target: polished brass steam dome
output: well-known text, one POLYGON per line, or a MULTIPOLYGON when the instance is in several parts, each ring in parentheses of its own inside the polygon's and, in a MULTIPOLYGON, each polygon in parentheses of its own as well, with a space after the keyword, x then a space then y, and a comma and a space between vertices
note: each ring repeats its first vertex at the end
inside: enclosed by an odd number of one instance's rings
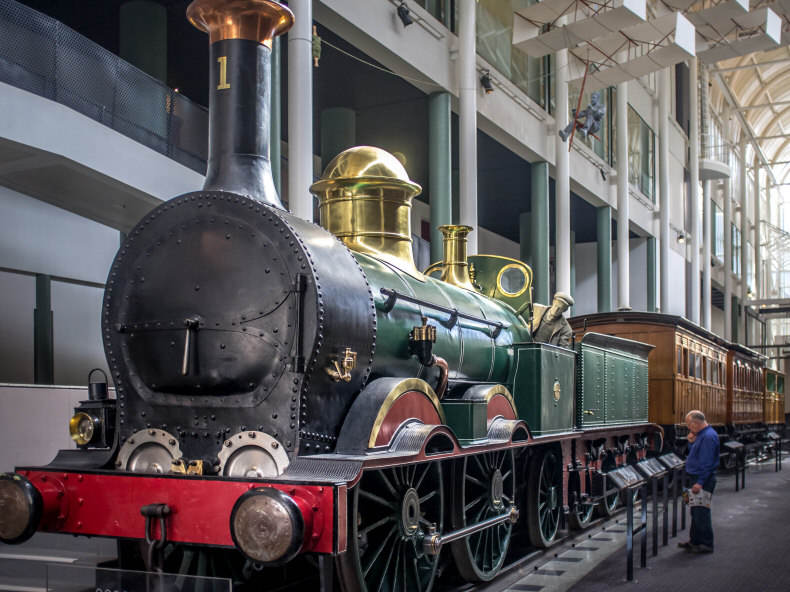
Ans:
POLYGON ((311 186, 310 190, 319 200, 320 225, 336 236, 352 251, 376 257, 419 279, 423 278, 422 274, 417 270, 413 260, 410 221, 412 198, 421 192, 421 187, 409 180, 406 170, 396 157, 380 148, 362 146, 349 149, 336 156, 325 169, 322 179, 311 186))
POLYGON ((344 151, 334 158, 325 169, 321 180, 312 185, 310 189, 311 193, 321 198, 323 194, 330 193, 336 188, 352 189, 356 187, 360 189, 369 184, 380 187, 402 188, 404 197, 412 198, 421 192, 421 187, 410 180, 402 163, 392 154, 379 148, 368 146, 358 146, 344 151))

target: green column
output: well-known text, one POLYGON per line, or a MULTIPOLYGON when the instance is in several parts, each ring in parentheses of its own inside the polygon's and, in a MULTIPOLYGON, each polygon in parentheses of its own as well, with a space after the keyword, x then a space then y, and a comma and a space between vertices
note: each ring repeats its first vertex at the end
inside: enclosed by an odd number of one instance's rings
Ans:
POLYGON ((532 163, 531 170, 532 246, 534 301, 540 303, 547 304, 551 303, 549 264, 549 173, 547 161, 532 163))
POLYGON ((442 225, 452 224, 452 196, 451 143, 451 116, 450 93, 444 92, 436 92, 429 95, 429 191, 431 232, 430 239, 431 263, 440 262, 443 258, 443 238, 437 228, 442 225))
POLYGON ((451 184, 452 202, 451 215, 453 224, 459 224, 460 200, 460 196, 459 185, 460 175, 458 170, 453 170, 451 174, 451 184))
POLYGON ((520 215, 519 222, 519 234, 520 256, 521 261, 532 267, 531 236, 532 230, 531 225, 532 216, 530 212, 525 212, 520 215))
POLYGON ((51 308, 51 280, 50 275, 36 274, 36 307, 34 311, 34 383, 39 384, 54 384, 54 351, 53 328, 53 314, 51 308))
POLYGON ((351 109, 339 107, 325 109, 321 112, 320 119, 321 152, 322 170, 330 163, 333 158, 345 150, 356 145, 356 113, 351 109))
POLYGON ((282 200, 281 173, 282 166, 281 143, 282 106, 281 101, 281 85, 282 81, 281 70, 281 48, 280 37, 275 37, 272 41, 271 80, 271 114, 270 137, 270 160, 274 184, 278 194, 282 200))
MULTIPOLYGON (((576 238, 575 231, 570 231, 570 275, 571 295, 575 300, 576 296, 576 253, 575 255, 576 247, 576 238)), ((569 314, 573 315, 571 307, 571 311, 569 314)))
POLYGON ((123 59, 165 84, 167 83, 167 13, 164 5, 150 0, 131 0, 122 4, 120 8, 119 55, 123 59))
POLYGON ((739 300, 737 296, 732 296, 732 308, 731 306, 732 314, 732 332, 731 339, 732 343, 739 343, 738 333, 739 335, 739 300))
POLYGON ((611 206, 602 206, 597 209, 597 286, 598 312, 607 312, 611 311, 611 291, 612 241, 611 206))
POLYGON ((647 299, 647 312, 656 312, 657 289, 656 274, 656 237, 648 237, 647 242, 647 254, 646 277, 647 299))

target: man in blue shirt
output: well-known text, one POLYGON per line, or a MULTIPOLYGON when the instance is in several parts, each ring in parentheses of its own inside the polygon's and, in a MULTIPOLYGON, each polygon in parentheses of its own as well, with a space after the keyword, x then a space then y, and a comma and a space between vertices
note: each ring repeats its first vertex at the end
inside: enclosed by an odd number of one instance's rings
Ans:
MULTIPOLYGON (((715 430, 708 424, 704 415, 701 411, 695 410, 688 413, 685 419, 689 430, 687 438, 691 445, 686 461, 686 471, 692 483, 691 492, 697 494, 702 490, 712 494, 715 488, 716 480, 715 472, 719 464, 719 455, 720 445, 718 436, 715 430)), ((691 517, 690 540, 677 545, 696 553, 711 553, 714 549, 714 541, 710 508, 702 506, 691 506, 691 517)))

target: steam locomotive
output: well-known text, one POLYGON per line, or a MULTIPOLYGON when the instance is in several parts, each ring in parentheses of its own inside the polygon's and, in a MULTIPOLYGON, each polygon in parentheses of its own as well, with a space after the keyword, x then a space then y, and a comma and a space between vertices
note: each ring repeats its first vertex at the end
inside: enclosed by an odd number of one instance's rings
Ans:
POLYGON ((186 12, 192 23, 209 34, 211 45, 211 100, 208 172, 203 190, 174 198, 154 209, 131 231, 119 249, 108 276, 102 310, 102 336, 117 398, 94 387, 69 422, 76 449, 64 450, 46 467, 23 467, 0 477, 0 541, 19 544, 38 530, 118 538, 120 567, 173 570, 164 550, 175 548, 243 564, 239 583, 264 569, 318 556, 322 566, 335 566, 343 590, 429 590, 443 560, 465 581, 488 581, 502 568, 512 538, 521 533, 537 548, 553 545, 564 517, 576 529, 589 525, 595 511, 607 515, 617 507, 619 490, 610 475, 619 467, 635 463, 662 446, 660 428, 648 422, 647 361, 650 345, 591 333, 571 349, 533 342, 530 329, 532 271, 523 263, 498 256, 466 256, 467 226, 443 226, 445 253, 439 280, 418 271, 411 256, 410 199, 421 191, 394 156, 373 147, 354 148, 337 156, 311 190, 320 200, 320 227, 286 212, 274 190, 268 156, 271 39, 290 28, 294 15, 273 0, 195 0, 186 12))

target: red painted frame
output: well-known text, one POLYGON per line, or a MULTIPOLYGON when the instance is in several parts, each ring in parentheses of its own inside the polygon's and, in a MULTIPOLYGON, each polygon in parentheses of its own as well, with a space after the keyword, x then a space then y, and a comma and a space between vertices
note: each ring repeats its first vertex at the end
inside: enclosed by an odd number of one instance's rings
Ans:
MULTIPOLYGON (((169 541, 192 544, 233 547, 230 530, 230 513, 238 498, 248 490, 259 487, 273 487, 293 497, 303 512, 312 510, 312 531, 305 534, 304 552, 333 553, 345 551, 344 536, 336 537, 335 509, 337 505, 338 524, 345 524, 345 486, 265 483, 215 477, 191 477, 105 472, 80 473, 35 469, 18 469, 42 494, 44 509, 39 530, 46 531, 121 538, 143 539, 145 535, 145 520, 139 509, 146 504, 163 503, 170 506, 172 513, 167 519, 167 537, 169 541)), ((160 536, 158 520, 154 520, 153 535, 156 539, 160 536)))

